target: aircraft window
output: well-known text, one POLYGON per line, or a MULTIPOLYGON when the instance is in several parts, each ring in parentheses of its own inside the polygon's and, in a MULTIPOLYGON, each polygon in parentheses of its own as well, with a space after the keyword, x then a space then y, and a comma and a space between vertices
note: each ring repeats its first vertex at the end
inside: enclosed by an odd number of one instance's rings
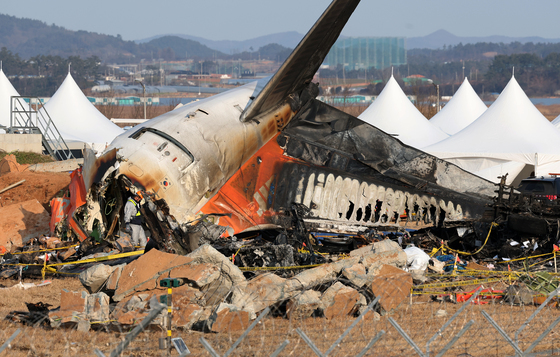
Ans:
POLYGON ((168 134, 164 132, 157 129, 144 127, 139 130, 131 134, 129 137, 133 139, 138 140, 144 133, 149 132, 161 137, 171 142, 186 154, 191 160, 191 162, 194 161, 194 157, 190 151, 182 144, 177 140, 168 134))

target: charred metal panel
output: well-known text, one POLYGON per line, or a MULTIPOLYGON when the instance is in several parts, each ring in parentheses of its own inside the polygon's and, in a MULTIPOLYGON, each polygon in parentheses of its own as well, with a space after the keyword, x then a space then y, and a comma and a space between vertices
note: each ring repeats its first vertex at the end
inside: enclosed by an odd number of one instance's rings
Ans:
POLYGON ((93 183, 99 183, 108 170, 117 162, 117 151, 118 150, 114 149, 107 151, 101 156, 97 158, 92 150, 88 149, 85 152, 84 161, 83 178, 86 191, 90 188, 93 183))
MULTIPOLYGON (((356 118, 316 100, 314 100, 305 107, 282 133, 287 137, 278 142, 286 142, 290 151, 290 145, 289 141, 293 138, 297 138, 306 143, 312 142, 318 146, 322 146, 341 152, 370 167, 381 174, 412 186, 430 184, 440 186, 458 192, 478 195, 482 197, 490 197, 494 195, 495 185, 491 182, 469 173, 452 164, 446 162, 412 147, 405 145, 390 135, 356 118)), ((302 156, 291 149, 295 156, 304 160, 311 158, 315 164, 314 156, 302 156)), ((314 152, 307 148, 305 152, 314 152)))
POLYGON ((344 172, 306 165, 294 162, 285 164, 278 178, 276 192, 273 202, 272 211, 281 212, 287 210, 292 202, 301 203, 311 208, 312 217, 335 221, 342 221, 353 224, 360 225, 380 224, 393 220, 397 224, 401 215, 408 213, 420 219, 437 223, 441 213, 446 219, 455 221, 478 216, 482 214, 486 200, 473 198, 465 195, 450 192, 446 195, 437 195, 408 186, 376 180, 372 177, 354 176, 344 172))

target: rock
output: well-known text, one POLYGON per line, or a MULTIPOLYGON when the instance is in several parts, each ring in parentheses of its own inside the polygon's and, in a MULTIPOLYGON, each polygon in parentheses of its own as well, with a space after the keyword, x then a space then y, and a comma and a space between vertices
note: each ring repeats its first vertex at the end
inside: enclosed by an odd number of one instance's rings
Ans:
POLYGON ((363 320, 365 321, 369 320, 378 321, 381 319, 381 315, 378 312, 371 310, 364 315, 363 320))
POLYGON ((337 274, 339 274, 343 269, 352 267, 359 263, 360 259, 359 257, 349 257, 351 258, 342 259, 335 262, 328 264, 332 265, 333 271, 337 274))
POLYGON ((360 299, 360 295, 358 291, 352 288, 346 286, 339 282, 336 282, 324 292, 321 297, 321 301, 324 315, 328 319, 332 319, 336 317, 341 317, 349 315, 354 308, 356 304, 360 299))
POLYGON ((107 280, 104 290, 109 292, 113 292, 117 289, 119 280, 123 270, 126 265, 127 264, 123 264, 115 266, 114 265, 115 268, 107 280))
POLYGON ((400 268, 405 268, 407 263, 407 256, 402 249, 398 250, 385 251, 378 253, 374 253, 367 255, 363 256, 361 263, 369 270, 372 265, 381 265, 379 264, 389 265, 400 268))
POLYGON ((205 286, 200 290, 204 293, 205 301, 204 306, 215 306, 224 301, 227 296, 232 292, 232 283, 229 278, 228 278, 221 274, 220 278, 215 280, 211 283, 205 286))
POLYGON ((370 279, 366 275, 366 269, 362 264, 358 263, 350 267, 347 267, 342 270, 342 275, 347 279, 355 286, 359 288, 367 284, 370 279))
POLYGON ((244 282, 246 280, 243 274, 239 268, 233 264, 230 260, 220 253, 214 248, 206 243, 186 256, 193 259, 194 263, 210 263, 218 266, 225 275, 228 276, 234 285, 244 282))
POLYGON ((169 276, 165 275, 161 278, 167 277, 174 278, 182 278, 187 279, 195 285, 196 287, 201 288, 211 283, 220 277, 221 273, 220 269, 216 266, 212 264, 204 263, 193 265, 186 265, 174 268, 169 272, 169 276))
POLYGON ((384 239, 383 241, 375 242, 367 246, 356 249, 350 252, 349 255, 352 257, 362 257, 373 254, 396 250, 398 251, 402 251, 402 249, 397 242, 395 242, 389 239, 384 239))
POLYGON ((362 313, 367 307, 367 301, 366 297, 362 294, 360 292, 358 300, 355 305, 354 308, 351 313, 353 315, 358 315, 362 313))
POLYGON ((412 287, 412 278, 409 273, 395 267, 388 265, 383 265, 377 275, 373 279, 371 286, 372 291, 375 296, 380 296, 379 305, 387 312, 398 306, 403 301, 407 298, 412 287))
POLYGON ((89 294, 85 291, 79 292, 75 292, 64 289, 61 292, 60 311, 74 311, 80 313, 84 313, 86 310, 86 306, 87 298, 89 294))
POLYGON ((144 310, 146 307, 148 303, 148 295, 146 294, 140 294, 132 296, 126 305, 126 311, 135 311, 144 310))
POLYGON ((288 299, 297 293, 286 290, 286 279, 280 277, 272 273, 266 273, 260 275, 249 281, 239 285, 233 286, 233 291, 231 303, 239 309, 252 312, 257 313, 263 310, 267 307, 288 299))
POLYGON ((161 252, 155 249, 154 248, 134 261, 126 265, 122 272, 118 282, 118 286, 112 299, 118 302, 130 295, 136 292, 153 290, 159 288, 157 285, 161 276, 165 275, 175 268, 193 263, 193 259, 188 257, 161 252))
POLYGON ((0 232, 3 232, 0 236, 0 245, 4 246, 9 252, 14 247, 21 247, 31 239, 49 233, 50 229, 50 216, 45 209, 37 199, 32 199, 21 203, 5 206, 0 208, 0 232))
POLYGON ((65 327, 74 327, 81 321, 87 319, 86 312, 86 307, 87 299, 89 294, 85 291, 79 292, 74 292, 63 289, 61 292, 60 309, 49 312, 49 318, 51 325, 51 327, 56 328, 64 326, 65 327))
POLYGON ((396 242, 394 242, 389 239, 384 240, 349 252, 351 257, 357 257, 361 259, 360 261, 369 271, 371 266, 375 264, 377 265, 386 264, 395 266, 405 268, 407 263, 407 255, 396 242))
POLYGON ((185 328, 189 329, 198 321, 201 316, 204 308, 197 304, 193 303, 184 303, 186 304, 178 303, 179 304, 174 303, 173 305, 175 309, 172 316, 172 324, 176 326, 185 328))
POLYGON ((322 295, 318 292, 313 290, 307 290, 290 299, 287 304, 286 309, 286 314, 289 319, 302 319, 307 318, 312 316, 315 311, 322 306, 320 296, 322 295))
POLYGON ((89 293, 94 293, 98 291, 103 285, 116 268, 116 267, 103 264, 97 264, 92 266, 84 271, 79 275, 79 279, 83 286, 87 289, 89 293))
POLYGON ((334 264, 325 264, 311 269, 306 270, 291 278, 286 281, 286 291, 290 292, 300 290, 306 290, 318 285, 328 283, 334 281, 337 275, 334 264))
POLYGON ((77 324, 77 331, 83 332, 87 332, 90 330, 91 326, 91 325, 90 321, 86 320, 80 320, 77 324))
POLYGON ((120 314, 117 318, 117 322, 122 325, 134 325, 139 323, 149 314, 146 312, 134 311, 130 311, 125 313, 120 314))
POLYGON ((101 322, 109 320, 109 297, 105 293, 101 292, 100 293, 92 294, 87 296, 86 309, 86 318, 91 322, 101 322))
POLYGON ((220 332, 243 331, 249 326, 249 312, 238 309, 233 305, 221 303, 214 311, 207 321, 207 325, 212 332, 220 333, 220 332))

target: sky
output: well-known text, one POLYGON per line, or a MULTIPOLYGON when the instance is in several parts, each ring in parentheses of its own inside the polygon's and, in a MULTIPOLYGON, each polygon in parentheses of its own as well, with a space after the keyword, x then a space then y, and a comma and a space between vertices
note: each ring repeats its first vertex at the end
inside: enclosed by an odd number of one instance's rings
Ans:
MULTIPOLYGON (((139 0, 132 1, 114 0, 81 1, 77 0, 27 0, 23 2, 2 1, 0 13, 39 20, 74 30, 83 30, 112 35, 120 34, 125 40, 137 40, 164 34, 183 34, 201 37, 212 40, 244 40, 275 33, 292 31, 305 34, 329 4, 330 0, 164 0, 157 1, 139 0)), ((560 38, 560 0, 469 0, 465 1, 447 0, 362 0, 342 33, 346 36, 396 36, 411 37, 424 36, 440 29, 446 30, 458 36, 481 36, 500 35, 516 37, 537 36, 548 38, 560 38)))

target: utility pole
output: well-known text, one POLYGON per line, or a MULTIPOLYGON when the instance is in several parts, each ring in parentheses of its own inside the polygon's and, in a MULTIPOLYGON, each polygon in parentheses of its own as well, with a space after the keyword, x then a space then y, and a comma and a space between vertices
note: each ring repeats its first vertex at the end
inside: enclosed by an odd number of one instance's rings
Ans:
POLYGON ((135 80, 135 82, 139 82, 143 89, 143 102, 144 116, 144 120, 146 120, 146 91, 145 86, 143 82, 139 80, 135 80))
POLYGON ((436 113, 439 113, 440 109, 440 89, 438 84, 433 83, 433 84, 436 89, 436 94, 437 98, 436 101, 437 105, 436 109, 436 113))

